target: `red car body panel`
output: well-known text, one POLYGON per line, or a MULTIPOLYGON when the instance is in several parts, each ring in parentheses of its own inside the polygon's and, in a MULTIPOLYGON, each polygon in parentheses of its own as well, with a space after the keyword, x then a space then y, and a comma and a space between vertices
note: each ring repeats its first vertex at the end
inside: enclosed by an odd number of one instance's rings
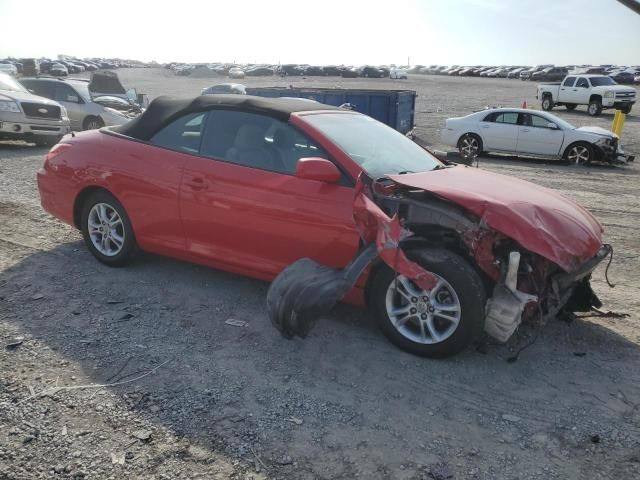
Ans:
POLYGON ((460 167, 437 170, 431 172, 389 176, 392 180, 403 185, 428 191, 464 207, 479 217, 491 228, 515 240, 527 250, 536 253, 558 265, 567 272, 596 255, 602 245, 602 227, 589 212, 558 192, 516 178, 467 167, 460 167))
POLYGON ((343 268, 358 251, 359 237, 353 223, 352 214, 348 206, 352 204, 353 192, 351 188, 243 166, 207 158, 192 156, 186 161, 180 197, 181 213, 188 250, 198 257, 224 259, 230 263, 250 266, 260 277, 271 278, 297 259, 308 256, 325 265, 343 268))

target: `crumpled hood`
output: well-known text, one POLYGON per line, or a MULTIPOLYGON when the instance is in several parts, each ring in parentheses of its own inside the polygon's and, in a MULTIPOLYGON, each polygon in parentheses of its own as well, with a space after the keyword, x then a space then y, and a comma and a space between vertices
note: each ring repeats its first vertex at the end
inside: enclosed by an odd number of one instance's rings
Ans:
POLYGON ((487 226, 518 242, 522 247, 547 259, 569 272, 598 252, 602 244, 602 227, 591 213, 571 200, 555 191, 523 180, 470 167, 458 166, 420 173, 388 176, 395 182, 413 188, 425 190, 459 205, 481 218, 487 226))
POLYGON ((603 136, 612 137, 617 137, 617 135, 609 130, 600 127, 594 126, 586 126, 584 127, 580 127, 575 130, 579 130, 578 131, 591 133, 603 136))

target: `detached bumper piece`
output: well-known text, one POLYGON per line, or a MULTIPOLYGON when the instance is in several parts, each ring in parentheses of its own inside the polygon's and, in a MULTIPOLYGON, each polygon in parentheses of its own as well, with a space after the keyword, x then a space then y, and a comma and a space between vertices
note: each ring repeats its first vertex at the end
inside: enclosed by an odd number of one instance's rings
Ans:
POLYGON ((283 337, 290 339, 296 336, 305 338, 314 326, 318 318, 332 309, 354 285, 360 276, 371 262, 379 255, 375 244, 371 244, 360 252, 345 269, 340 270, 324 266, 308 258, 304 258, 295 262, 282 271, 271 284, 267 294, 267 306, 269 318, 276 329, 280 331, 283 337))

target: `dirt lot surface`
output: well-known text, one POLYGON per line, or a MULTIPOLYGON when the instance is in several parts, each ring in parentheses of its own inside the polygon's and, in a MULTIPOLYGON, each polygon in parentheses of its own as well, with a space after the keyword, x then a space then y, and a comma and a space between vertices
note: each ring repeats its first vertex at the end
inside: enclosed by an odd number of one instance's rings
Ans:
MULTIPOLYGON (((34 177, 46 150, 16 142, 0 144, 0 479, 68 478, 221 479, 277 478, 288 479, 623 479, 640 478, 640 326, 640 212, 638 167, 586 168, 511 159, 481 159, 481 168, 507 173, 560 191, 592 210, 606 228, 606 240, 616 248, 610 276, 616 287, 608 289, 601 266, 594 275, 594 287, 607 309, 631 315, 624 318, 583 318, 568 324, 555 320, 539 331, 524 328, 508 346, 490 346, 484 354, 472 349, 444 361, 420 359, 399 351, 385 340, 366 313, 344 305, 322 320, 307 340, 284 341, 265 318, 266 283, 164 258, 144 254, 131 267, 113 270, 96 262, 84 247, 77 232, 41 211, 34 177), (534 339, 515 363, 506 360, 534 339), (243 328, 225 323, 228 318, 248 322, 243 328)), ((314 85, 415 89, 419 92, 417 121, 420 135, 437 145, 438 130, 446 117, 466 114, 485 105, 536 105, 533 82, 437 77, 415 77, 407 81, 251 79, 244 83, 256 85, 303 83, 314 85)), ((122 70, 123 82, 151 94, 194 94, 219 80, 176 77, 164 70, 122 70)), ((629 151, 640 150, 640 117, 629 116, 623 141, 629 151)), ((610 126, 611 113, 594 120, 581 111, 570 113, 558 108, 559 115, 576 124, 610 126)))

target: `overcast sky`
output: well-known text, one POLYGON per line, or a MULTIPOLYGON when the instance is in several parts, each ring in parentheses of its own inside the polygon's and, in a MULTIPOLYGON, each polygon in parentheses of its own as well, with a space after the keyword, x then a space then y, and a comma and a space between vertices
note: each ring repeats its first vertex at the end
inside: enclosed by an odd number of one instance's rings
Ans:
POLYGON ((0 0, 1 39, 0 57, 54 57, 60 53, 84 57, 118 57, 149 61, 290 63, 331 64, 405 64, 409 56, 411 64, 496 64, 531 65, 539 63, 640 65, 640 16, 613 0, 324 0, 320 1, 290 0, 181 1, 113 0, 102 2, 87 0, 0 0))

